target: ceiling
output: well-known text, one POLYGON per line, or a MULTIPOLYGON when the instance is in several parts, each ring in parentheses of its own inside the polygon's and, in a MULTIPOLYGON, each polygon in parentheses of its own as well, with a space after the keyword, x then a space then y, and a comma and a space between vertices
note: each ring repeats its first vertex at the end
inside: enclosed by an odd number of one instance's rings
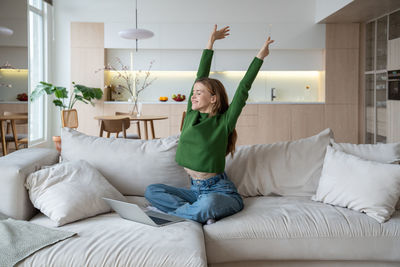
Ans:
POLYGON ((365 22, 400 9, 400 0, 355 0, 350 3, 341 9, 329 16, 319 22, 328 24, 331 23, 354 23, 365 22))

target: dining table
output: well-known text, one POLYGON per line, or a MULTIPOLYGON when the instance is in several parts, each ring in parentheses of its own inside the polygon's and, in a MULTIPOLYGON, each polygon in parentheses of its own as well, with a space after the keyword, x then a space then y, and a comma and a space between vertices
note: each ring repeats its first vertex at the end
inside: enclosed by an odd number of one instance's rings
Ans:
POLYGON ((4 129, 3 122, 11 121, 11 127, 15 143, 17 144, 18 143, 16 130, 15 123, 16 120, 26 120, 28 119, 28 115, 14 114, 12 115, 0 115, 0 130, 1 136, 2 150, 3 156, 7 155, 6 136, 5 130, 4 129))
POLYGON ((128 114, 124 115, 110 115, 96 116, 93 118, 100 121, 103 120, 107 120, 120 119, 128 117, 132 121, 134 121, 143 122, 145 137, 146 141, 147 140, 149 139, 148 132, 148 125, 150 125, 151 135, 152 133, 152 139, 155 139, 154 121, 157 120, 163 120, 168 119, 168 116, 152 115, 142 115, 138 116, 134 114, 130 115, 131 114, 128 114))

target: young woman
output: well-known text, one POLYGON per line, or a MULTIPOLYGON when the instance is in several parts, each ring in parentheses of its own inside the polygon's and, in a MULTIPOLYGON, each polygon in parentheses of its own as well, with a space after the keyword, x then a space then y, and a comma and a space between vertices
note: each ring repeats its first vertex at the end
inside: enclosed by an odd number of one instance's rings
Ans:
POLYGON ((273 41, 269 37, 253 60, 238 87, 230 106, 229 106, 227 94, 221 82, 215 79, 208 78, 213 54, 213 45, 216 40, 223 39, 229 35, 229 26, 218 30, 216 24, 203 53, 197 74, 197 78, 192 89, 188 102, 186 116, 180 137, 176 155, 176 160, 179 165, 183 166, 191 178, 191 189, 177 188, 162 184, 154 184, 147 187, 145 196, 152 205, 162 211, 170 214, 208 224, 212 223, 216 220, 239 212, 243 207, 243 202, 234 185, 228 178, 224 171, 226 155, 234 153, 237 135, 235 129, 236 122, 246 102, 250 88, 265 58, 269 53, 269 46, 273 41))

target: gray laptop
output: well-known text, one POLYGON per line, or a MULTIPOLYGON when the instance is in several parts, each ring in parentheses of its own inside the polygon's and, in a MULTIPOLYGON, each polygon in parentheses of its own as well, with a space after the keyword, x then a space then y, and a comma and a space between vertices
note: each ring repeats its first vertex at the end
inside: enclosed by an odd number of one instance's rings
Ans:
POLYGON ((141 223, 149 225, 158 227, 177 222, 184 221, 185 219, 171 215, 152 211, 144 211, 137 205, 132 203, 111 199, 107 198, 103 198, 110 206, 113 210, 117 212, 122 218, 141 223))

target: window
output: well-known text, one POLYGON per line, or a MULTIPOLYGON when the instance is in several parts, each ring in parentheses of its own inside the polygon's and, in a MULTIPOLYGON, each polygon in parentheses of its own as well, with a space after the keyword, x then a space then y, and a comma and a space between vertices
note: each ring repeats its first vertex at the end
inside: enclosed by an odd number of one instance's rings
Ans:
MULTIPOLYGON (((47 18, 48 12, 47 4, 40 0, 29 0, 28 13, 28 43, 29 51, 28 49, 29 61, 29 78, 28 85, 30 94, 34 90, 37 84, 41 81, 46 81, 48 77, 47 56, 48 52, 47 45, 47 18)), ((47 131, 47 101, 46 96, 42 96, 41 98, 29 103, 29 141, 30 145, 34 145, 46 141, 47 137, 46 133, 47 131)))

